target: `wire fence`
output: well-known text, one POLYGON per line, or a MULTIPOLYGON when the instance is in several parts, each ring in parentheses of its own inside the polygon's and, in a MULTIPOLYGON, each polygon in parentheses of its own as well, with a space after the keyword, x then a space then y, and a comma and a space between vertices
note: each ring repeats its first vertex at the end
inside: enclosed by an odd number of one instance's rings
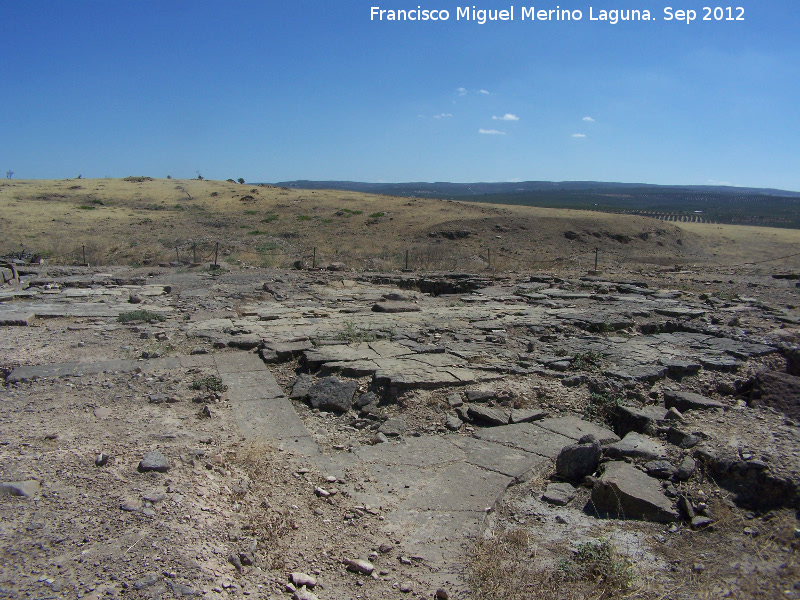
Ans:
MULTIPOLYGON (((224 263, 253 267, 270 266, 289 268, 318 268, 345 261, 357 262, 371 270, 457 271, 482 270, 517 270, 567 267, 584 268, 588 271, 616 270, 634 264, 647 263, 641 249, 628 249, 624 246, 610 250, 595 246, 579 252, 553 256, 542 253, 529 261, 490 247, 482 247, 483 254, 471 253, 453 248, 422 244, 408 247, 404 251, 388 250, 371 255, 362 253, 321 251, 318 247, 286 246, 273 242, 251 247, 236 241, 218 241, 205 239, 176 244, 169 249, 163 246, 150 252, 150 258, 143 261, 133 260, 114 261, 107 251, 95 247, 91 242, 61 254, 25 248, 0 256, 2 262, 24 264, 89 265, 127 264, 134 266, 198 266, 206 264, 217 269, 224 263)), ((714 263, 720 268, 750 267, 800 257, 800 251, 746 262, 714 263)), ((678 256, 661 258, 662 266, 668 266, 670 259, 676 268, 681 264, 688 265, 689 259, 678 256)))

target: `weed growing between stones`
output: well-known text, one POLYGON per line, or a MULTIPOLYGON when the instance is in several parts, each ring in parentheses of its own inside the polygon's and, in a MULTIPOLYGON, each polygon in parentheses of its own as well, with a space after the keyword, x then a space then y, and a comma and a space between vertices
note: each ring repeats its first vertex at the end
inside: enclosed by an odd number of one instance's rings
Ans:
POLYGON ((597 422, 607 424, 611 422, 615 409, 619 408, 623 403, 623 398, 595 392, 590 394, 589 401, 584 411, 584 418, 597 422))
POLYGON ((583 371, 597 371, 601 363, 602 353, 591 350, 588 351, 575 355, 574 359, 571 363, 571 369, 583 371))
POLYGON ((190 388, 194 390, 200 390, 208 392, 225 392, 228 388, 218 376, 210 375, 203 378, 195 380, 191 383, 190 388))

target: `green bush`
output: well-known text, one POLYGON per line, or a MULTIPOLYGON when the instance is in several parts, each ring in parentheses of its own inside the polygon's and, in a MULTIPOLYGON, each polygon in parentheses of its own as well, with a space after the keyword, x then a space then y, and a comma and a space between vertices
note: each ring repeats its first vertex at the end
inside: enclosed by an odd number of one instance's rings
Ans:
POLYGON ((190 386, 191 389, 196 390, 200 390, 210 392, 225 392, 228 388, 218 376, 210 375, 200 379, 194 380, 190 386))

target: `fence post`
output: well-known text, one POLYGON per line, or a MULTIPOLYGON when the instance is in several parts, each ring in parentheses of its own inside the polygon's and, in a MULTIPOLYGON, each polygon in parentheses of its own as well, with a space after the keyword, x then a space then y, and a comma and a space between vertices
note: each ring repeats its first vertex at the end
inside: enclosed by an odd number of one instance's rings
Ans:
POLYGON ((82 245, 82 249, 83 263, 85 266, 86 262, 85 245, 82 245))
POLYGON ((594 271, 597 272, 598 266, 598 257, 599 247, 596 247, 595 250, 595 254, 594 271))
POLYGON ((316 247, 314 247, 312 253, 312 269, 315 269, 316 267, 316 247))
POLYGON ((218 257, 219 242, 216 242, 215 252, 214 265, 214 269, 217 269, 218 267, 217 261, 218 257))

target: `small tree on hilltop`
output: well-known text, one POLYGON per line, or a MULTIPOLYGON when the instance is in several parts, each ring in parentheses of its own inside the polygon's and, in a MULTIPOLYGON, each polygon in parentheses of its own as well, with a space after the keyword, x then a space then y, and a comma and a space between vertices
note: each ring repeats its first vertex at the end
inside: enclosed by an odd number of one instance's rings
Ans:
POLYGON ((7 179, 11 179, 13 177, 14 173, 14 171, 12 170, 8 170, 7 172, 6 170, 6 175, 7 179))
POLYGON ((241 177, 237 180, 239 184, 243 184, 245 183, 245 179, 241 177))

